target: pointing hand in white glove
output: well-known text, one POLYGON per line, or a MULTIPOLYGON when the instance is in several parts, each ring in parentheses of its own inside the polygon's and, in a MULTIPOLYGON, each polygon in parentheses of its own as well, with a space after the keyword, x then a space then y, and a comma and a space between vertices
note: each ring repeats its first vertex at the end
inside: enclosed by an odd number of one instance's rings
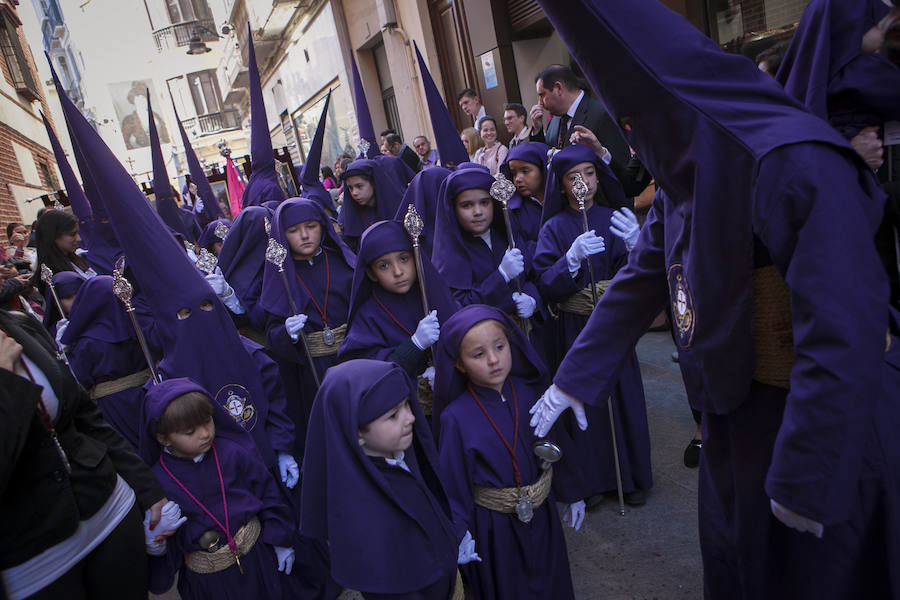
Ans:
POLYGON ((596 235, 593 229, 580 235, 575 239, 566 253, 566 258, 570 273, 575 273, 580 269, 582 261, 592 255, 605 251, 605 242, 603 238, 596 235))
POLYGON ((518 248, 509 248, 505 253, 498 268, 498 270, 504 278, 507 283, 521 274, 524 270, 524 258, 521 252, 518 248))
POLYGON ((517 292, 513 292, 512 298, 516 305, 516 312, 519 317, 525 319, 530 318, 534 313, 536 306, 536 300, 528 294, 517 292))
POLYGON ((575 530, 578 531, 583 523, 585 516, 585 504, 584 500, 581 500, 567 505, 563 517, 563 521, 569 525, 575 530))
POLYGON ((307 321, 307 315, 302 313, 288 317, 285 321, 285 327, 288 334, 294 342, 298 342, 300 333, 307 321))
POLYGON ((294 457, 287 453, 283 452, 278 452, 277 456, 278 460, 280 474, 282 482, 290 489, 294 488, 298 482, 299 478, 299 467, 294 457))
POLYGON ((420 320, 418 324, 415 332, 411 337, 413 344, 418 348, 423 351, 432 346, 438 340, 440 333, 440 323, 439 323, 436 310, 432 310, 431 312, 420 320))
POLYGON ((610 231, 625 242, 626 248, 630 251, 636 245, 640 232, 640 226, 636 217, 633 212, 625 206, 612 214, 611 219, 610 231))
POLYGON ((295 559, 295 552, 293 548, 289 548, 274 546, 277 562, 277 570, 284 573, 286 575, 290 575, 295 559))
POLYGON ((538 439, 544 437, 563 411, 571 407, 575 415, 580 430, 586 430, 588 425, 583 403, 562 391, 555 384, 550 387, 532 407, 529 411, 532 415, 530 426, 534 428, 535 435, 538 439))

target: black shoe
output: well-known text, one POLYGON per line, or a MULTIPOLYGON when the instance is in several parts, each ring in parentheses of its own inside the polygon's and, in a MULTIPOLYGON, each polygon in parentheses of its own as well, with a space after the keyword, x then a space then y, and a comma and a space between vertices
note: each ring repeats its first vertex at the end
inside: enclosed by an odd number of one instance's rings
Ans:
POLYGON ((591 511, 599 507, 603 502, 604 498, 603 494, 597 494, 589 497, 585 499, 585 508, 587 511, 591 511))
POLYGON ((625 504, 629 506, 635 507, 642 506, 646 503, 646 496, 642 491, 638 490, 633 492, 623 494, 625 504))
POLYGON ((671 356, 671 360, 676 363, 680 362, 679 354, 677 350, 673 352, 671 356))
POLYGON ((702 445, 702 441, 698 439, 692 439, 689 443, 684 452, 683 459, 685 466, 689 468, 694 468, 698 467, 702 445))

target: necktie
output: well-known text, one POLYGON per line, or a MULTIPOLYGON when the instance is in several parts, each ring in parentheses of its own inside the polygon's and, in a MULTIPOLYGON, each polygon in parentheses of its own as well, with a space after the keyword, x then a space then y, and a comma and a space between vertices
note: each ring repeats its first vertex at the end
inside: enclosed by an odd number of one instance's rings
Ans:
POLYGON ((568 113, 560 117, 560 123, 558 135, 557 146, 559 149, 563 148, 567 145, 569 140, 568 131, 569 118, 568 113))

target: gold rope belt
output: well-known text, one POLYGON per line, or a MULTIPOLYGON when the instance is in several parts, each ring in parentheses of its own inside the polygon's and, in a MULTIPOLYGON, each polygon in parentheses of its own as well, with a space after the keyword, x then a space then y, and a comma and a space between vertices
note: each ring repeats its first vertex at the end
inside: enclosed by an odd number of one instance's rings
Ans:
POLYGON ((151 376, 150 368, 112 380, 95 384, 90 390, 90 397, 95 400, 112 395, 119 392, 141 386, 149 380, 151 376))
POLYGON ((345 323, 331 330, 334 336, 334 343, 331 345, 326 345, 323 340, 323 335, 322 331, 313 332, 305 335, 310 354, 314 358, 333 355, 337 353, 343 340, 345 339, 348 326, 345 323))
POLYGON ((419 376, 417 380, 417 397, 421 408, 425 416, 430 416, 433 411, 433 390, 427 378, 419 376))
MULTIPOLYGON (((236 564, 234 556, 227 544, 211 552, 202 550, 190 552, 185 555, 185 565, 193 572, 204 574, 220 572, 236 564)), ((253 547, 261 531, 261 524, 255 515, 243 527, 239 528, 234 537, 239 557, 245 556, 253 547)))
POLYGON ((464 600, 465 596, 463 583, 459 569, 456 569, 456 579, 453 592, 452 599, 450 600, 464 600))
MULTIPOLYGON (((578 315, 585 316, 591 316, 594 306, 590 286, 586 286, 559 304, 559 310, 578 315)), ((602 280, 595 283, 595 287, 598 300, 602 297, 609 285, 611 280, 602 280)))
POLYGON ((474 495, 476 504, 496 512, 505 513, 515 513, 518 501, 523 495, 532 503, 534 508, 539 507, 546 499, 550 492, 552 481, 552 468, 545 469, 538 481, 531 485, 521 487, 495 488, 475 486, 474 495))
POLYGON ((753 310, 752 333, 755 363, 753 379, 766 384, 785 389, 789 389, 790 375, 795 358, 790 303, 790 290, 780 273, 774 265, 753 269, 753 310))
POLYGON ((511 318, 528 337, 533 329, 533 324, 531 318, 526 318, 524 319, 516 315, 511 316, 511 318))

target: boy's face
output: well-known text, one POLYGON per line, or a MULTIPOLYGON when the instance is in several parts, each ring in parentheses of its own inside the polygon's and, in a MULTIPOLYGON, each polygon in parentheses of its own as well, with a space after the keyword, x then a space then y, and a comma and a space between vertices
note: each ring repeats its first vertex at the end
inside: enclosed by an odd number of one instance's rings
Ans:
POLYGON ((394 458, 397 453, 407 450, 413 441, 413 426, 415 418, 409 405, 408 399, 405 399, 390 410, 375 420, 366 425, 365 430, 359 429, 359 443, 364 453, 370 456, 378 456, 386 458, 394 458))
POLYGON ((355 202, 361 206, 375 206, 375 198, 374 187, 370 181, 362 176, 348 176, 346 182, 346 186, 355 202))
POLYGON ((455 201, 455 212, 460 228, 474 236, 479 236, 488 231, 493 220, 493 202, 492 198, 487 190, 476 188, 462 191, 458 194, 455 201))
POLYGON ((468 375, 470 381, 474 384, 501 392, 503 385, 511 370, 511 353, 507 336, 505 332, 498 322, 493 320, 486 320, 472 327, 466 334, 461 342, 459 358, 457 368, 468 375))
POLYGON ((159 443, 167 447, 174 455, 186 458, 194 458, 210 450, 215 437, 215 427, 212 417, 205 424, 184 431, 172 433, 167 436, 158 436, 159 443))
POLYGON ((285 228, 285 234, 293 258, 299 260, 309 260, 313 258, 318 251, 322 237, 322 228, 320 223, 315 220, 301 222, 285 228))
POLYGON ((598 180, 596 166, 590 162, 584 162, 576 165, 564 174, 562 183, 570 205, 574 209, 578 210, 578 204, 573 189, 574 184, 576 180, 575 175, 580 173, 584 181, 588 188, 588 192, 585 201, 586 208, 590 208, 593 204, 593 199, 598 187, 598 180))
POLYGON ((542 195, 543 187, 543 177, 540 168, 532 163, 517 159, 509 160, 509 165, 511 178, 519 194, 525 198, 542 195))
POLYGON ((377 258, 366 269, 368 277, 387 291, 396 294, 404 294, 408 292, 416 281, 416 270, 413 254, 408 251, 402 250, 388 253, 377 258))

